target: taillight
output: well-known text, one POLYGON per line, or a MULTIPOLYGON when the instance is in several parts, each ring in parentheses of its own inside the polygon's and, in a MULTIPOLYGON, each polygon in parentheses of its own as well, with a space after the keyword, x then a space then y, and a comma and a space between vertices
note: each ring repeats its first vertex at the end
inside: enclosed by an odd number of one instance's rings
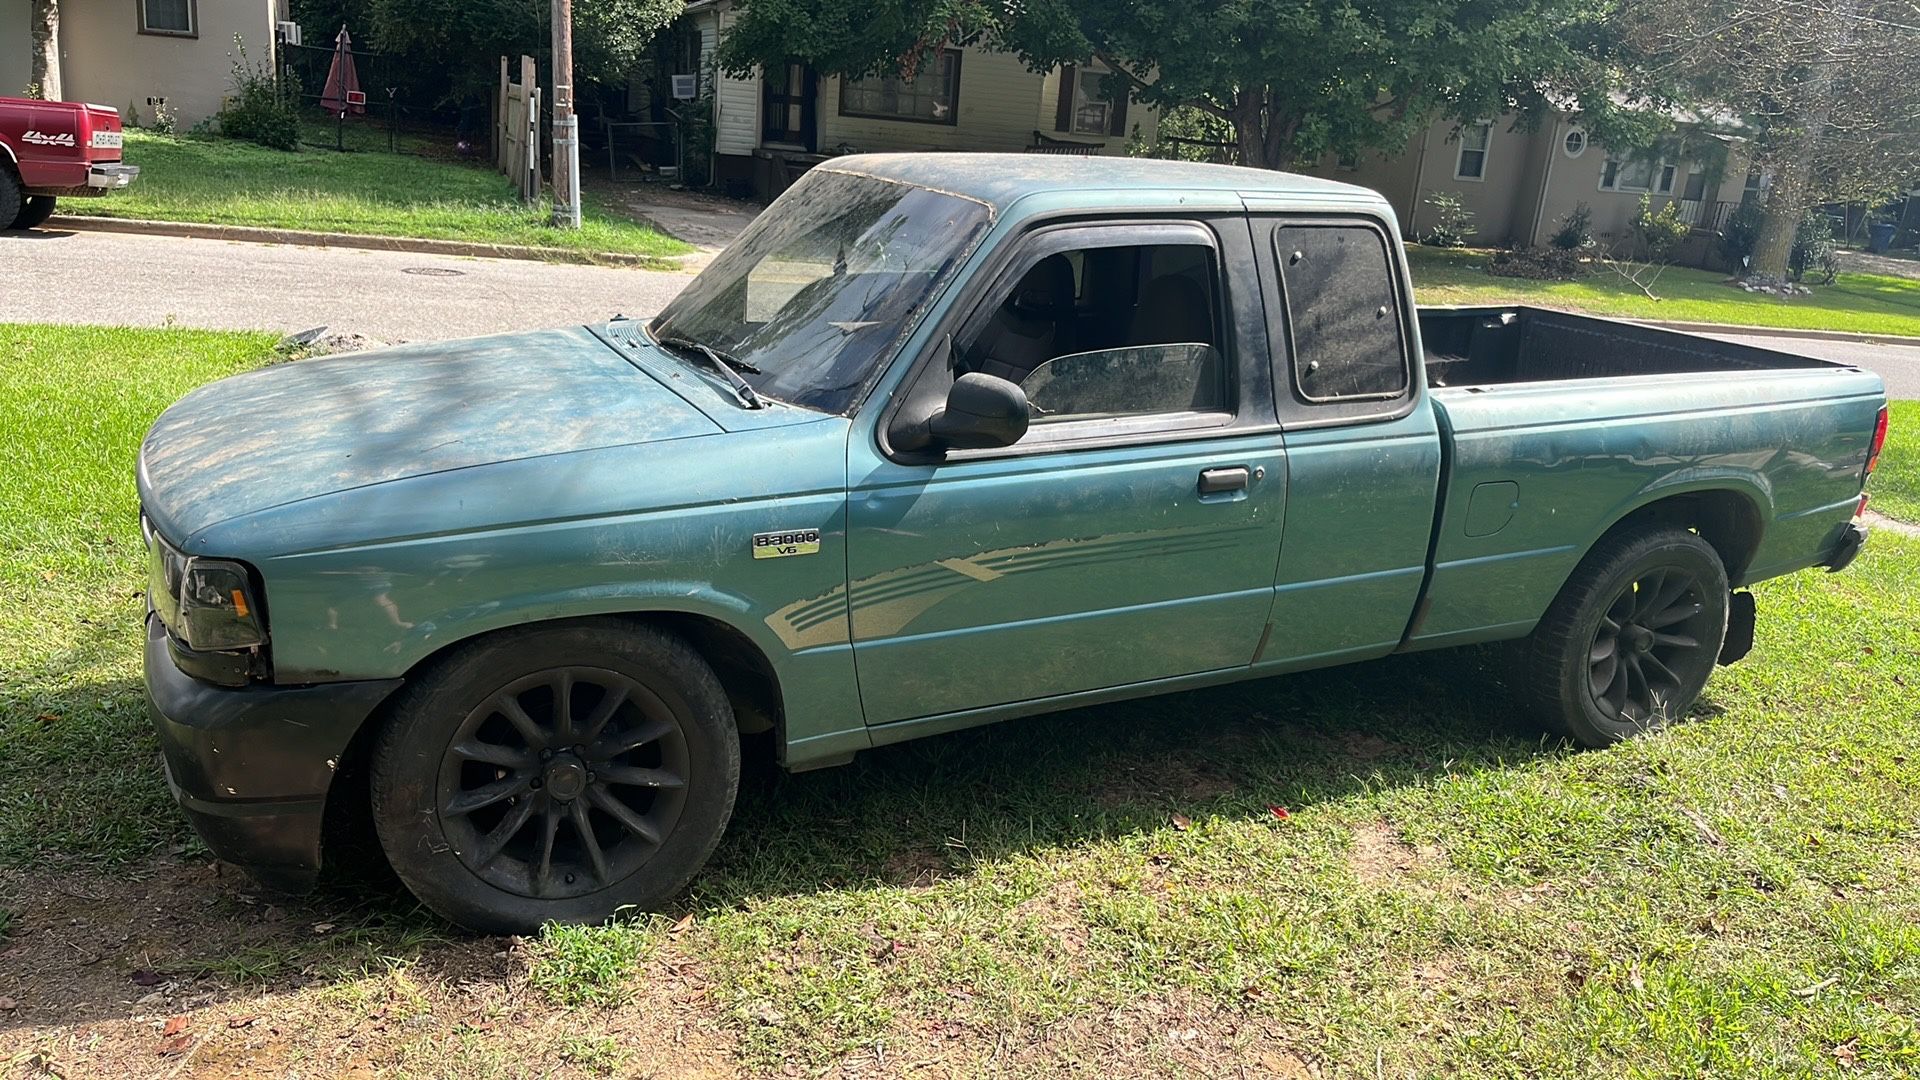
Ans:
POLYGON ((1888 435, 1889 419, 1889 408, 1883 405, 1877 416, 1865 469, 1865 475, 1871 475, 1876 467, 1888 435))

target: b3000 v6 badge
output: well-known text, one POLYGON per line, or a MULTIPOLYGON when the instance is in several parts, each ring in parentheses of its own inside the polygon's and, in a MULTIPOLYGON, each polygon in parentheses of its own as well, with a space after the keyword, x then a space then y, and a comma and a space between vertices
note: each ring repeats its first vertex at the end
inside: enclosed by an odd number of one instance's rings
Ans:
POLYGON ((754 534, 752 538, 752 551, 754 559, 762 559, 815 554, 820 550, 820 530, 816 529, 763 532, 754 534))

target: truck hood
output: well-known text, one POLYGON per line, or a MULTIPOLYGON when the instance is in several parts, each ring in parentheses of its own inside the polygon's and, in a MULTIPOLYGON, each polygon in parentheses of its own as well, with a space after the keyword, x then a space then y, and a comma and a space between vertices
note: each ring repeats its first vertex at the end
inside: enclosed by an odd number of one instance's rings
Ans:
POLYGON ((228 378, 193 391, 166 411, 152 426, 142 446, 138 479, 143 508, 158 530, 189 547, 195 534, 222 521, 292 502, 393 480, 537 456, 709 435, 723 430, 705 414, 582 327, 420 345, 283 364, 228 378))

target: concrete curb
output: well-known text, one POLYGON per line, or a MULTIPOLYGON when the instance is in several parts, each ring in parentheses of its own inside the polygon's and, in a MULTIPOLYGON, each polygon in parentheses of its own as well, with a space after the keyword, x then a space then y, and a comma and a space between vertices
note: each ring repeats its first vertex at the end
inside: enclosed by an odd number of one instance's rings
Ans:
POLYGON ((222 240, 241 242, 407 252, 446 256, 506 259, 667 270, 684 269, 681 260, 700 256, 700 251, 686 256, 651 256, 609 252, 601 253, 544 247, 327 232, 316 232, 231 225, 155 221, 143 219, 97 217, 55 214, 46 221, 49 227, 85 231, 222 240))
POLYGON ((1622 319, 1627 322, 1693 333, 1792 338, 1853 342, 1869 344, 1910 347, 1920 347, 1920 337, 1835 331, 1784 328, 1733 324, 1637 319, 1622 319))

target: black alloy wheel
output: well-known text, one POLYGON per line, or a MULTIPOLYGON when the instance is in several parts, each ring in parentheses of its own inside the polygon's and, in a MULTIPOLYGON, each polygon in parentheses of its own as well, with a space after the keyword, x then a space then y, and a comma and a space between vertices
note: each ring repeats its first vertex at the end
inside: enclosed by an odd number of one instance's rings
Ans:
POLYGON ((636 872, 677 824, 690 772, 686 740, 667 705, 632 677, 601 668, 570 666, 532 674, 513 681, 468 714, 442 761, 437 806, 447 837, 469 870, 497 888, 534 898, 576 897, 607 886, 636 872))
POLYGON ((1589 650, 1589 685, 1596 705, 1606 717, 1646 727, 1669 721, 1673 704, 1684 699, 1684 689, 1702 666, 1710 672, 1714 653, 1703 651, 1702 643, 1714 634, 1702 582, 1686 567, 1657 567, 1624 587, 1603 614, 1589 650))
POLYGON ((1688 712, 1713 672, 1725 636, 1730 600, 1727 574, 1718 551, 1696 532, 1674 526, 1648 525, 1635 530, 1618 530, 1601 539, 1576 567, 1529 637, 1517 645, 1514 687, 1521 706, 1545 723, 1589 747, 1602 747, 1676 722, 1688 712))
POLYGON ((488 933, 525 933, 549 922, 596 923, 627 909, 655 909, 682 889, 712 854, 732 813, 740 772, 739 736, 730 700, 709 663, 687 641, 642 620, 608 617, 504 630, 463 645, 412 674, 385 710, 369 769, 372 816, 388 864, 419 900, 451 921, 488 933))

